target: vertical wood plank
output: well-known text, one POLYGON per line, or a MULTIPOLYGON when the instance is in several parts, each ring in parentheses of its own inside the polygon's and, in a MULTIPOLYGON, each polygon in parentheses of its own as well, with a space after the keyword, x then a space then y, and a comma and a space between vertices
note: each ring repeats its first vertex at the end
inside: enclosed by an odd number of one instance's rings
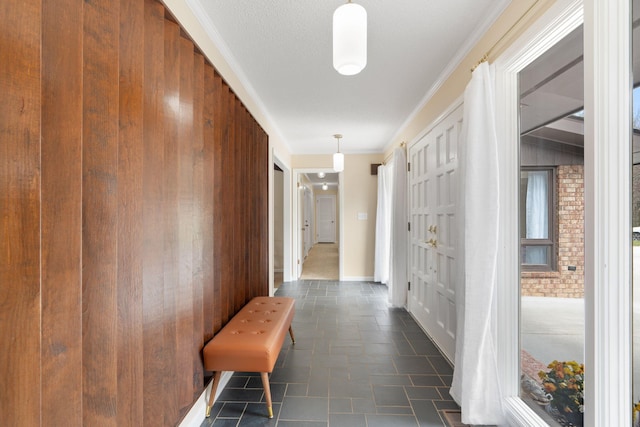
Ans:
POLYGON ((215 290, 220 284, 220 254, 219 247, 221 234, 217 225, 219 214, 217 207, 220 200, 216 197, 216 193, 219 189, 217 176, 218 172, 218 156, 217 152, 219 145, 218 141, 220 130, 217 124, 217 115, 220 108, 218 102, 215 89, 216 78, 213 67, 205 63, 204 72, 203 135, 203 159, 204 165, 203 184, 204 190, 203 217, 203 300, 204 342, 209 341, 220 328, 220 310, 215 308, 213 304, 219 304, 219 297, 215 295, 215 290))
POLYGON ((269 159, 269 139, 267 133, 260 128, 259 131, 260 138, 258 140, 261 155, 262 169, 262 181, 261 185, 262 203, 259 209, 262 214, 262 219, 261 226, 262 234, 260 241, 262 244, 261 257, 262 261, 261 280, 258 291, 260 295, 268 295, 269 291, 269 260, 270 256, 269 251, 269 228, 270 224, 268 215, 269 211, 268 188, 269 173, 271 166, 269 159))
POLYGON ((5 425, 38 426, 40 421, 39 409, 41 380, 40 357, 40 173, 40 78, 41 2, 37 0, 4 0, 0 6, 0 28, 7 29, 0 40, 0 92, 4 96, 0 105, 0 216, 0 343, 3 349, 0 353, 0 366, 2 379, 0 387, 0 418, 5 425))
POLYGON ((236 166, 234 175, 234 217, 239 222, 233 226, 234 233, 235 253, 234 262, 235 284, 234 313, 240 310, 244 304, 245 300, 246 280, 245 274, 246 268, 246 262, 245 257, 248 243, 245 236, 245 232, 248 228, 247 215, 247 211, 245 201, 240 199, 237 195, 246 192, 250 195, 255 190, 251 188, 245 188, 243 185, 247 171, 245 166, 246 158, 244 151, 244 141, 242 132, 243 112, 242 106, 238 98, 234 95, 233 102, 234 119, 233 124, 233 162, 236 166))
MULTIPOLYGON (((223 86, 222 79, 217 73, 212 75, 211 86, 214 105, 213 113, 214 115, 214 132, 212 142, 213 155, 212 159, 213 163, 213 176, 212 187, 213 191, 212 195, 217 207, 222 201, 224 185, 217 185, 222 182, 222 167, 223 163, 222 152, 222 141, 224 129, 223 114, 223 86)), ((214 313, 213 326, 214 333, 222 328, 222 261, 224 253, 223 246, 224 209, 215 209, 213 213, 214 240, 213 247, 213 251, 215 263, 214 269, 213 304, 214 313)), ((207 83, 207 90, 209 90, 209 83, 207 83)))
POLYGON ((120 0, 119 116, 118 167, 118 282, 117 291, 118 313, 118 400, 117 426, 141 425, 144 417, 143 380, 144 365, 143 354, 143 305, 142 294, 143 220, 142 210, 143 192, 143 145, 144 91, 144 1, 120 0))
POLYGON ((143 284, 144 394, 144 426, 154 427, 164 422, 164 353, 165 349, 164 338, 164 234, 163 188, 164 150, 163 105, 164 89, 164 8, 155 0, 145 0, 144 38, 145 42, 144 68, 143 181, 143 284))
POLYGON ((262 215, 258 209, 260 205, 261 196, 261 166, 259 156, 259 147, 260 143, 256 137, 256 125, 252 117, 248 114, 248 128, 250 132, 251 143, 249 148, 251 155, 251 168, 253 172, 251 179, 256 188, 252 202, 255 214, 251 215, 252 228, 250 238, 252 247, 251 254, 251 277, 248 290, 253 297, 257 294, 257 285, 259 281, 260 272, 261 245, 260 236, 261 238, 260 220, 262 215))
POLYGON ((83 189, 82 198, 83 220, 83 269, 82 273, 83 287, 83 415, 84 425, 116 426, 117 384, 117 290, 117 176, 119 81, 118 59, 119 29, 119 2, 114 0, 95 0, 84 4, 83 101, 83 189))
POLYGON ((256 228, 256 219, 258 214, 255 210, 257 194, 259 185, 255 178, 258 171, 254 170, 255 156, 255 141, 252 137, 252 129, 251 116, 245 107, 243 109, 243 132, 245 143, 246 158, 245 163, 246 166, 245 185, 257 187, 252 191, 248 201, 247 224, 246 239, 248 248, 245 256, 247 260, 247 265, 245 274, 246 280, 245 291, 247 301, 253 298, 253 285, 255 268, 254 268, 257 258, 255 249, 259 242, 254 241, 254 236, 256 228))
MULTIPOLYGON (((216 204, 215 209, 222 209, 221 214, 234 212, 233 196, 234 186, 234 164, 232 155, 233 133, 233 96, 228 86, 224 84, 222 90, 221 106, 222 110, 221 121, 222 128, 221 147, 221 178, 226 180, 214 184, 221 187, 221 202, 216 204)), ((233 231, 233 224, 224 221, 219 235, 222 240, 222 255, 219 261, 221 265, 221 319, 222 325, 226 324, 233 313, 233 291, 236 285, 234 274, 233 256, 234 252, 233 231)))
POLYGON ((178 412, 178 391, 176 387, 177 371, 176 299, 179 278, 178 269, 178 259, 179 253, 178 242, 179 236, 178 213, 178 138, 180 115, 180 71, 179 28, 176 24, 165 19, 164 26, 164 165, 163 171, 164 189, 164 223, 163 232, 165 236, 164 255, 164 300, 163 317, 165 348, 163 356, 164 366, 163 370, 164 386, 163 396, 164 400, 165 424, 174 420, 178 412))
POLYGON ((228 206, 228 211, 231 217, 235 218, 234 222, 226 221, 225 227, 228 231, 224 249, 229 251, 229 280, 222 283, 227 289, 227 312, 225 323, 237 312, 237 295, 242 286, 238 281, 238 249, 241 242, 236 240, 236 229, 239 224, 240 220, 237 216, 238 195, 237 180, 239 175, 236 152, 237 145, 236 134, 236 123, 237 117, 236 112, 235 95, 229 88, 229 94, 227 99, 229 111, 227 131, 227 143, 223 148, 227 153, 227 159, 223 173, 226 185, 224 189, 225 193, 225 202, 224 207, 228 206))
POLYGON ((204 147, 204 66, 204 58, 200 53, 195 53, 193 79, 194 83, 193 122, 193 213, 192 219, 194 228, 193 253, 193 339, 191 352, 193 371, 193 389, 194 393, 193 400, 197 398, 204 386, 203 367, 201 359, 201 351, 204 345, 205 330, 204 325, 204 277, 212 277, 212 263, 205 267, 204 260, 204 241, 208 224, 212 224, 213 219, 212 215, 205 216, 205 190, 208 195, 210 187, 205 187, 204 183, 205 175, 205 167, 211 169, 211 163, 205 166, 204 147))
MULTIPOLYGON (((256 203, 256 193, 259 189, 252 190, 248 201, 245 215, 245 219, 247 226, 243 231, 245 244, 244 255, 245 263, 244 272, 245 293, 243 305, 253 297, 252 289, 252 285, 254 266, 256 259, 255 255, 258 242, 254 241, 253 237, 255 229, 255 217, 259 214, 255 211, 256 203)), ((243 187, 249 185, 252 189, 255 184, 255 176, 257 172, 253 166, 255 162, 254 142, 250 134, 250 115, 244 104, 241 109, 242 119, 242 134, 244 155, 242 155, 244 171, 243 187)))
POLYGON ((82 282, 81 267, 82 245, 82 58, 83 0, 44 0, 42 7, 42 144, 41 153, 42 171, 41 206, 42 288, 42 412, 48 415, 42 420, 45 425, 82 425, 82 370, 77 368, 82 365, 82 282))
POLYGON ((194 211, 194 126, 194 45, 183 37, 179 37, 180 88, 179 107, 177 190, 178 236, 178 279, 176 297, 176 307, 177 323, 176 327, 177 347, 176 359, 177 365, 177 377, 175 382, 177 387, 178 405, 181 415, 186 414, 194 396, 193 385, 193 371, 192 358, 194 327, 193 301, 194 293, 193 246, 195 230, 193 219, 194 211))

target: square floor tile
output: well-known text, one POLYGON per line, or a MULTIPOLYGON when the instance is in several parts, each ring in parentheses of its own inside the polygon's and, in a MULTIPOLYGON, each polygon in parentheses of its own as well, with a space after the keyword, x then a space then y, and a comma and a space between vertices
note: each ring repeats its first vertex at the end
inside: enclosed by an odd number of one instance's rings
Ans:
POLYGON ((400 386, 390 386, 374 385, 373 390, 375 402, 377 406, 410 406, 404 387, 400 386))
POLYGON ((429 400, 440 400, 441 396, 436 387, 417 387, 409 386, 405 388, 408 397, 412 400, 416 399, 429 400))
POLYGON ((327 398, 309 397, 284 397, 280 413, 280 419, 294 421, 328 421, 329 403, 327 398))
POLYGON ((347 398, 331 398, 329 402, 329 409, 330 413, 351 413, 353 412, 351 399, 347 398))
POLYGON ((395 427, 418 427, 418 424, 414 416, 385 415, 373 415, 367 414, 366 417, 367 423, 367 427, 388 427, 392 426, 395 427))
POLYGON ((329 423, 331 427, 367 427, 366 416, 363 414, 331 414, 329 419, 329 423))
POLYGON ((437 373, 432 365, 429 361, 426 356, 398 356, 393 358, 394 363, 399 374, 433 374, 437 373))
POLYGON ((423 400, 412 400, 411 404, 417 419, 421 427, 439 427, 446 426, 439 414, 438 410, 432 402, 423 400))
POLYGON ((436 375, 410 375, 411 382, 415 386, 443 386, 445 385, 440 376, 436 375))

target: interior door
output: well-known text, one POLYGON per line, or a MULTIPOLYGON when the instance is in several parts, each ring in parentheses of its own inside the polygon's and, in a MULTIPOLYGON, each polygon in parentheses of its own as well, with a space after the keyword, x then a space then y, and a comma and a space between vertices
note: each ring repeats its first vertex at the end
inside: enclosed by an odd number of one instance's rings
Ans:
POLYGON ((323 195, 316 197, 317 241, 320 243, 335 243, 336 239, 336 199, 335 195, 323 195))
POLYGON ((410 170, 409 174, 410 234, 410 248, 409 273, 411 285, 408 296, 408 309, 449 359, 453 361, 455 350, 456 312, 455 306, 456 298, 455 290, 457 247, 456 248, 457 169, 458 163, 457 156, 458 142, 462 126, 462 106, 459 106, 409 149, 410 170))

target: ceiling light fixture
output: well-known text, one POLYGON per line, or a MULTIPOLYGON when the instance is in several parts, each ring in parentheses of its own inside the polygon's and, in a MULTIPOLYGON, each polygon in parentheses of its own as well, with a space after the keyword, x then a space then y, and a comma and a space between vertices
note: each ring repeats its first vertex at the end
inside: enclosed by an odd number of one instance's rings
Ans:
POLYGON ((333 154, 333 168, 336 172, 340 172, 344 170, 344 156, 340 151, 340 140, 343 136, 340 134, 335 134, 333 135, 337 140, 337 146, 338 150, 337 152, 333 154))
POLYGON ((367 61, 367 11, 360 5, 349 2, 337 8, 334 13, 333 18, 333 66, 341 75, 353 75, 357 74, 365 68, 367 61))
POLYGON ((326 176, 325 172, 320 172, 316 174, 318 175, 317 176, 320 178, 324 178, 326 176))
POLYGON ((322 188, 322 189, 326 191, 328 189, 328 185, 327 183, 323 183, 322 188))

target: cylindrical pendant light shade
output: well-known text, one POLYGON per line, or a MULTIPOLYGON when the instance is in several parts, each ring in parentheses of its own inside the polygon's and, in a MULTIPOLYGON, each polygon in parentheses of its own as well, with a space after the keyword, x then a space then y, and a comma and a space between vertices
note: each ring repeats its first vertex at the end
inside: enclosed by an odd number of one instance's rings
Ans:
POLYGON ((336 172, 340 172, 344 170, 344 156, 342 153, 338 152, 333 154, 333 168, 336 172))
POLYGON ((367 61, 367 14, 365 9, 360 5, 352 3, 348 3, 337 8, 334 13, 333 18, 333 66, 340 74, 347 75, 355 75, 365 68, 367 61))

